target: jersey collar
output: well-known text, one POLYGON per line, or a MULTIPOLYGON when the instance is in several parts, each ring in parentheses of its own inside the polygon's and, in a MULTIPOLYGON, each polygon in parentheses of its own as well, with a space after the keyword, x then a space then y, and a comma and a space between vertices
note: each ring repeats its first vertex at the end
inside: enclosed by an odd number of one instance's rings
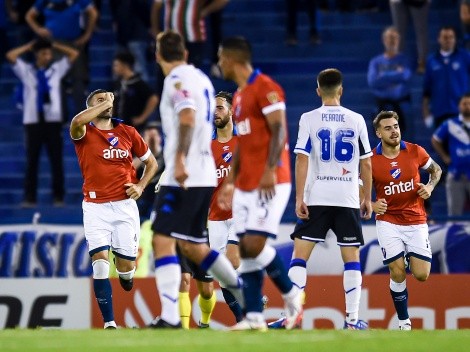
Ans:
POLYGON ((247 83, 250 84, 252 84, 257 77, 257 76, 261 74, 261 71, 259 69, 255 69, 251 74, 249 78, 248 79, 247 83))
MULTIPOLYGON (((376 154, 381 155, 382 153, 382 142, 379 142, 379 143, 376 148, 376 154)), ((400 141, 400 148, 401 150, 406 149, 406 145, 404 141, 400 141)))
MULTIPOLYGON (((111 118, 111 119, 113 123, 114 127, 124 122, 124 120, 116 118, 111 118)), ((96 127, 93 122, 90 121, 89 124, 92 126, 96 127)))

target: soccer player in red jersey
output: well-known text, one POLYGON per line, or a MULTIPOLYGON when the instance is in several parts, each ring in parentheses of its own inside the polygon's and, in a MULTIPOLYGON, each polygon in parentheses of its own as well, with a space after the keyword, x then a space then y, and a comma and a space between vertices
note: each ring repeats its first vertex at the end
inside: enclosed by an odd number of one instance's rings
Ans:
POLYGON ((218 200, 224 210, 232 208, 235 230, 240 239, 241 264, 238 270, 244 282, 243 286, 245 299, 246 318, 231 328, 235 330, 266 330, 267 326, 263 314, 262 294, 263 272, 267 273, 281 292, 285 302, 287 329, 291 329, 302 318, 302 308, 300 300, 300 290, 293 285, 282 262, 275 249, 267 243, 267 238, 276 238, 280 221, 291 193, 291 178, 286 123, 284 90, 268 76, 253 68, 251 62, 251 46, 244 37, 232 37, 224 40, 219 47, 219 64, 225 79, 233 80, 239 87, 234 97, 232 110, 238 133, 238 147, 229 173, 219 194, 218 200))
POLYGON ((430 197, 441 176, 441 168, 428 154, 421 146, 402 141, 398 122, 399 116, 393 111, 382 111, 376 117, 373 122, 377 137, 381 140, 377 147, 373 151, 372 161, 373 183, 377 199, 373 204, 373 208, 376 214, 376 226, 378 239, 383 253, 383 263, 388 265, 390 273, 390 291, 399 320, 398 326, 400 330, 411 330, 411 323, 408 312, 408 293, 406 287, 406 267, 405 258, 409 261, 410 269, 414 277, 420 281, 426 281, 430 273, 432 254, 430 245, 426 214, 424 206, 424 200, 430 197), (427 171, 430 175, 427 185, 420 182, 419 169, 427 171))
POLYGON ((111 329, 116 328, 112 304, 112 293, 109 278, 109 249, 113 250, 116 260, 116 267, 122 287, 128 292, 132 289, 136 258, 138 252, 140 232, 140 219, 136 201, 156 172, 158 165, 148 146, 135 129, 112 118, 114 95, 100 88, 89 95, 86 102, 87 108, 73 118, 70 127, 70 135, 73 141, 84 181, 83 186, 84 201, 82 205, 83 209, 85 237, 87 241, 92 262, 95 295, 105 323, 104 327, 111 329), (146 166, 140 181, 136 175, 136 171, 132 164, 133 156, 138 157, 146 166))

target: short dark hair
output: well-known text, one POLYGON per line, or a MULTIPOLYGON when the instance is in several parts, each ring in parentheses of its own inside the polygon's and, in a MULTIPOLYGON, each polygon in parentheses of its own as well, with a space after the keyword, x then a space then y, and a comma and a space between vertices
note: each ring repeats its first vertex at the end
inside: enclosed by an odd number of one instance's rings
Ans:
POLYGON ((159 51, 159 55, 163 58, 164 61, 168 62, 181 61, 185 59, 185 52, 186 48, 184 42, 184 38, 180 34, 175 31, 171 30, 166 31, 162 32, 157 36, 157 50, 159 51))
POLYGON ((317 79, 318 84, 319 88, 320 88, 327 91, 334 89, 342 85, 342 72, 337 69, 333 68, 329 68, 324 70, 323 70, 318 74, 317 79))
POLYGON ((225 39, 220 43, 220 47, 225 51, 230 51, 234 53, 233 56, 234 60, 243 63, 251 63, 252 57, 252 50, 251 45, 247 39, 241 36, 232 36, 234 37, 229 37, 225 39))
POLYGON ((459 101, 459 102, 466 98, 470 98, 470 92, 466 92, 466 93, 462 95, 459 101))
POLYGON ((88 96, 86 100, 86 106, 89 107, 92 99, 96 94, 107 93, 107 90, 101 89, 97 89, 93 91, 92 91, 88 96))
POLYGON ((32 51, 35 53, 36 53, 41 50, 46 49, 52 49, 52 42, 46 39, 37 39, 34 43, 32 47, 32 51))
POLYGON ((135 61, 134 55, 129 51, 125 50, 127 51, 122 51, 117 53, 114 58, 114 60, 120 61, 122 63, 132 68, 134 67, 135 61))
POLYGON ((230 106, 232 105, 232 101, 233 97, 231 93, 224 91, 219 91, 215 96, 216 98, 220 98, 225 99, 225 100, 230 106))
POLYGON ((394 111, 382 111, 374 118, 373 122, 373 126, 376 131, 380 126, 380 122, 385 119, 391 118, 395 118, 397 121, 397 123, 399 119, 399 115, 394 111))

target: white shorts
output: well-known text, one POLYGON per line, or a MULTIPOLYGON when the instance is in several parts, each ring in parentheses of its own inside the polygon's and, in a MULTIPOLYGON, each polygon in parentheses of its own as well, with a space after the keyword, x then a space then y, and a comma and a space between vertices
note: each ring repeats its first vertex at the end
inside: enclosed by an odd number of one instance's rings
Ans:
POLYGON ((140 221, 138 208, 135 200, 129 199, 119 201, 102 203, 82 202, 84 222, 85 237, 87 241, 90 256, 100 251, 111 249, 116 256, 133 261, 137 257, 140 235, 140 221))
POLYGON ((213 221, 209 220, 208 225, 209 243, 211 248, 217 250, 218 252, 225 253, 227 244, 238 244, 239 242, 238 238, 235 233, 233 220, 232 218, 227 220, 217 221, 213 221))
POLYGON ((432 258, 432 252, 429 237, 428 224, 408 225, 398 225, 383 221, 378 220, 376 223, 377 237, 382 251, 384 264, 388 264, 405 255, 413 256, 426 261, 431 262, 432 258))
POLYGON ((251 234, 262 235, 272 238, 276 238, 279 229, 279 225, 291 193, 291 183, 284 183, 275 185, 275 195, 270 201, 266 202, 259 199, 259 193, 258 189, 249 192, 238 189, 234 191, 232 211, 235 227, 235 231, 238 236, 242 236, 247 233, 251 234))

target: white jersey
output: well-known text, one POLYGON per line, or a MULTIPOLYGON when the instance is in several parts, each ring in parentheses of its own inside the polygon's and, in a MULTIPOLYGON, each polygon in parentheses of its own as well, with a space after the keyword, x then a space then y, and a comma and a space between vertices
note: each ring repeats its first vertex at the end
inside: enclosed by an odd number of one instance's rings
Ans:
POLYGON ((363 116, 341 106, 323 106, 315 110, 302 114, 300 119, 298 137, 294 151, 296 154, 300 153, 309 156, 309 164, 304 193, 304 202, 308 205, 339 206, 353 208, 359 208, 359 160, 372 156, 366 125, 363 116))
POLYGON ((213 125, 213 119, 215 107, 214 88, 208 77, 200 70, 191 65, 184 64, 174 68, 165 79, 160 106, 160 110, 164 140, 164 150, 165 172, 161 177, 160 184, 164 186, 179 186, 174 177, 174 163, 179 135, 179 113, 186 108, 195 109, 195 124, 190 148, 186 160, 186 166, 189 176, 185 183, 186 187, 213 187, 217 186, 216 168, 211 149, 213 125))

